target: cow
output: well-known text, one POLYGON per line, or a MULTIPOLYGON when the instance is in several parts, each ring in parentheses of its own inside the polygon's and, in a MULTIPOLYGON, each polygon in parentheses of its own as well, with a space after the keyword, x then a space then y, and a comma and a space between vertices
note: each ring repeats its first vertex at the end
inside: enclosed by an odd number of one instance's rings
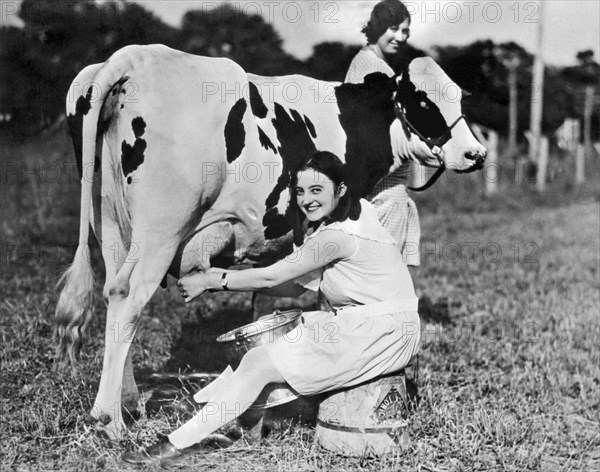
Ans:
POLYGON ((106 271, 103 295, 107 308, 104 355, 100 382, 92 413, 97 428, 115 440, 121 436, 124 426, 120 408, 135 409, 139 395, 134 379, 129 348, 143 308, 168 274, 178 277, 213 266, 226 267, 242 264, 267 264, 291 252, 291 231, 286 216, 290 171, 307 153, 317 149, 331 151, 344 159, 350 170, 349 187, 364 197, 379 179, 399 166, 402 159, 414 159, 425 165, 444 166, 458 172, 481 168, 486 154, 461 117, 460 90, 431 58, 414 59, 403 76, 391 79, 379 73, 367 77, 364 84, 329 83, 303 76, 265 77, 249 74, 230 59, 195 56, 160 45, 127 46, 113 54, 105 63, 88 66, 74 79, 67 100, 67 117, 82 183, 79 244, 72 264, 63 276, 56 314, 59 353, 74 362, 91 316, 90 308, 93 280, 88 244, 90 225, 100 245, 106 271))

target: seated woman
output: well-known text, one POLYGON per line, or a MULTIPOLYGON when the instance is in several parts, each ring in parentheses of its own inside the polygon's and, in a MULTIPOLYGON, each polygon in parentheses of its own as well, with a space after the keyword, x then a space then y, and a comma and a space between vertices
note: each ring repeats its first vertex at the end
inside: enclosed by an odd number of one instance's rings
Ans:
POLYGON ((420 339, 420 324, 415 293, 410 275, 394 240, 379 222, 375 210, 367 201, 355 199, 344 183, 344 165, 334 154, 321 151, 307 157, 292 175, 290 209, 296 218, 294 231, 295 251, 288 257, 268 267, 229 272, 215 270, 182 278, 178 284, 186 303, 209 290, 255 291, 275 288, 281 293, 284 287, 317 282, 319 289, 332 307, 331 311, 308 312, 303 315, 300 324, 291 332, 273 343, 254 348, 245 355, 236 371, 219 385, 217 398, 166 439, 140 452, 124 453, 123 460, 140 465, 160 461, 166 463, 191 451, 191 447, 245 411, 269 383, 287 383, 300 394, 309 395, 355 385, 403 369, 418 352, 420 339))

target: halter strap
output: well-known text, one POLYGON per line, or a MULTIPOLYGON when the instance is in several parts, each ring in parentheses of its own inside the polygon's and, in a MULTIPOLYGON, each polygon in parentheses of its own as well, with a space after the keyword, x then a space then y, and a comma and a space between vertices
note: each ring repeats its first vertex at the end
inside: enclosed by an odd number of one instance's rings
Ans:
POLYGON ((465 115, 461 114, 445 131, 441 136, 434 138, 428 138, 422 135, 407 118, 406 115, 399 102, 395 102, 394 107, 396 115, 403 125, 419 137, 428 147, 433 155, 437 158, 439 165, 438 169, 436 171, 424 185, 420 187, 406 187, 410 190, 415 191, 424 191, 431 187, 439 178, 442 175, 446 168, 445 162, 443 158, 443 145, 447 143, 451 138, 451 131, 461 120, 465 119, 465 115))
POLYGON ((445 164, 441 164, 430 178, 423 186, 417 187, 407 186, 408 189, 412 191, 418 192, 427 190, 429 188, 436 182, 446 169, 445 164))

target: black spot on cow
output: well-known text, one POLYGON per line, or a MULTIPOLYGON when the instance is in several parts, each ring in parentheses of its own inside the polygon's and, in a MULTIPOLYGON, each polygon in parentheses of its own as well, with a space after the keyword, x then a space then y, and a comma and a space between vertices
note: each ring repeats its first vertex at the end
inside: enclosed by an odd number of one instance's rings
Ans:
POLYGON ((307 128, 310 134, 313 138, 316 138, 317 136, 316 130, 311 120, 305 115, 304 118, 307 128))
POLYGON ((278 238, 288 233, 291 229, 291 225, 286 215, 281 215, 276 207, 267 210, 263 218, 263 223, 265 227, 264 236, 265 234, 265 239, 270 240, 278 238))
POLYGON ((132 127, 134 134, 135 137, 138 138, 142 136, 145 132, 146 124, 142 118, 141 117, 137 117, 132 120, 132 127))
POLYGON ((90 87, 87 92, 85 97, 81 96, 78 99, 76 103, 76 114, 88 115, 87 114, 91 108, 91 99, 93 91, 93 87, 90 87))
POLYGON ((67 124, 69 128, 74 148, 77 169, 80 179, 82 176, 82 138, 83 118, 88 113, 91 108, 91 104, 92 88, 90 87, 85 96, 80 96, 77 100, 75 107, 75 114, 69 114, 67 118, 67 124))
MULTIPOLYGON (((425 91, 418 90, 410 78, 408 71, 405 71, 398 85, 397 101, 399 101, 404 111, 405 117, 420 134, 427 138, 437 138, 443 135, 447 129, 447 124, 441 112, 435 103, 430 99, 425 91)), ((412 131, 405 125, 405 131, 409 136, 412 131)))
POLYGON ((98 125, 98 134, 101 135, 107 131, 113 119, 116 115, 118 109, 121 109, 125 106, 119 101, 124 99, 122 98, 119 93, 123 88, 123 86, 129 79, 128 75, 118 80, 112 87, 108 96, 103 104, 98 125))
POLYGON ((137 170, 140 165, 144 162, 144 151, 146 150, 147 144, 145 140, 141 137, 145 132, 146 124, 141 117, 137 117, 132 120, 132 129, 136 138, 133 145, 128 144, 125 140, 122 143, 122 155, 121 159, 123 175, 127 178, 127 183, 131 185, 132 181, 130 174, 137 170))
POLYGON ((120 96, 120 100, 124 100, 120 104, 118 103, 120 94, 126 95, 127 89, 122 86, 131 78, 128 76, 124 76, 115 83, 111 91, 111 95, 118 101, 114 104, 115 110, 117 105, 119 105, 119 109, 124 109, 124 102, 125 98, 120 96))
POLYGON ((289 115, 279 103, 274 104, 275 117, 272 121, 280 144, 278 151, 281 156, 283 166, 282 171, 273 190, 269 195, 265 203, 266 210, 263 222, 265 229, 264 235, 266 239, 272 239, 283 236, 291 230, 291 226, 287 216, 279 214, 276 207, 279 201, 281 194, 289 184, 292 171, 296 168, 305 156, 315 151, 316 148, 307 125, 302 116, 295 110, 290 110, 289 115))
POLYGON ((395 118, 395 114, 393 106, 393 94, 396 88, 394 80, 381 73, 375 73, 367 76, 363 84, 351 84, 347 83, 336 87, 335 92, 340 113, 339 120, 347 136, 346 147, 347 183, 354 193, 361 197, 367 196, 376 183, 388 173, 390 167, 393 163, 393 155, 390 136, 390 127, 395 118))
POLYGON ((277 154, 277 150, 276 148, 270 139, 259 126, 257 126, 259 135, 259 139, 261 146, 265 149, 270 149, 275 154, 277 154))
POLYGON ((265 118, 268 113, 268 109, 265 104, 255 84, 250 81, 249 86, 250 104, 253 115, 261 119, 265 118))
POLYGON ((246 101, 242 98, 237 101, 230 111, 225 127, 224 131, 226 147, 227 160, 230 164, 239 157, 245 145, 245 138, 246 134, 242 120, 247 108, 246 101))

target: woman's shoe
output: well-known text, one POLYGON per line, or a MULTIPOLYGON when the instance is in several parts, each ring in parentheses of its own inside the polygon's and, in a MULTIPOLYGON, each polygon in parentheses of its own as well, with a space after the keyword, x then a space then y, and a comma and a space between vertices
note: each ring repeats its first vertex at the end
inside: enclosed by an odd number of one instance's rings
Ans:
POLYGON ((164 461, 166 463, 179 458, 185 455, 187 451, 178 449, 166 438, 165 438, 155 444, 137 452, 126 452, 120 458, 125 462, 136 465, 145 465, 164 461))
POLYGON ((167 467, 177 465, 179 460, 192 453, 204 450, 210 451, 229 447, 235 442, 225 435, 214 433, 204 438, 200 443, 183 449, 178 449, 165 437, 155 444, 137 452, 126 452, 120 458, 125 462, 136 465, 146 465, 156 463, 160 463, 161 466, 167 467))

